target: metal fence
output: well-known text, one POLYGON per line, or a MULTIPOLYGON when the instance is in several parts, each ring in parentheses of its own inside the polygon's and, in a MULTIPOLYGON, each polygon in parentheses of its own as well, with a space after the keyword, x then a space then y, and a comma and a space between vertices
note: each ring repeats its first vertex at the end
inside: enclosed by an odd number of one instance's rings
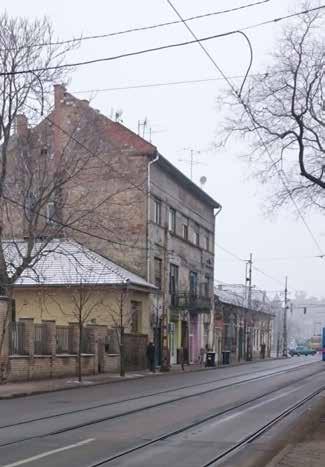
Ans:
POLYGON ((11 322, 9 325, 9 351, 11 355, 21 355, 25 354, 24 343, 24 337, 25 327, 23 322, 11 322))
POLYGON ((48 349, 48 336, 47 327, 42 324, 34 324, 34 353, 37 355, 45 355, 49 354, 48 349))
POLYGON ((89 354, 91 349, 90 332, 89 332, 90 330, 86 328, 83 328, 82 330, 81 349, 81 353, 89 354))
POLYGON ((68 354, 72 353, 72 345, 71 332, 69 328, 69 326, 63 326, 57 325, 56 328, 56 353, 59 354, 68 353, 68 354))

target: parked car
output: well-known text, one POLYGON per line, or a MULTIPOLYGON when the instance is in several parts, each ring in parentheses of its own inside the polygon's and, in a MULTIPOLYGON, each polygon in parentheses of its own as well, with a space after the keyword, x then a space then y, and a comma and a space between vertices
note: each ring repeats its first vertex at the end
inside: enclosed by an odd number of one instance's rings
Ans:
POLYGON ((306 356, 310 355, 314 355, 317 353, 316 350, 308 348, 308 347, 301 346, 297 346, 295 349, 291 349, 289 350, 289 354, 292 356, 299 356, 303 355, 306 356))

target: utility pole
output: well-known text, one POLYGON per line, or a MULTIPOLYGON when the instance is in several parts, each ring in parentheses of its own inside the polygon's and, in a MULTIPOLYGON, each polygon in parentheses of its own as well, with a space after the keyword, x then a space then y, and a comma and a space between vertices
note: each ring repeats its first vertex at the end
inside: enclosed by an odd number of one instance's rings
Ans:
POLYGON ((170 371, 170 362, 168 344, 168 319, 167 300, 168 278, 168 225, 166 225, 164 230, 163 265, 163 279, 162 302, 162 353, 161 366, 160 371, 165 372, 170 371))
POLYGON ((285 280, 284 300, 284 307, 283 326, 283 357, 287 357, 288 355, 287 342, 287 320, 288 300, 288 295, 287 284, 288 280, 286 275, 285 280))
MULTIPOLYGON (((252 253, 250 253, 250 258, 247 262, 246 267, 246 289, 248 285, 247 304, 247 309, 250 310, 252 305, 252 262, 253 264, 252 257, 252 253)), ((250 359, 250 348, 251 343, 248 342, 247 321, 247 311, 245 311, 244 318, 244 349, 245 359, 248 360, 250 359)))
POLYGON ((252 253, 250 253, 250 258, 248 261, 248 276, 246 280, 248 283, 248 300, 247 305, 249 309, 251 309, 252 303, 252 262, 253 264, 252 257, 252 253))

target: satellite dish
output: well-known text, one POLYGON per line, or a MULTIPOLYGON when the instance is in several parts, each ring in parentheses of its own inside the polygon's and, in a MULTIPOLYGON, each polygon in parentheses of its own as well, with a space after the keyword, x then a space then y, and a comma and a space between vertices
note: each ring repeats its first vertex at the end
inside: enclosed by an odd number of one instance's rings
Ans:
POLYGON ((201 188, 203 188, 203 187, 207 181, 207 177, 206 176, 202 176, 200 179, 201 188))

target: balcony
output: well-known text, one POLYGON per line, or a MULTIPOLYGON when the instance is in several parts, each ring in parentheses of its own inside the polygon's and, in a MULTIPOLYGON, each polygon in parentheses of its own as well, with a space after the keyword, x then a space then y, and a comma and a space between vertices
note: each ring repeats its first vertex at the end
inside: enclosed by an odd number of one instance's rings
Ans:
POLYGON ((205 296, 201 296, 188 292, 179 292, 171 295, 171 308, 175 310, 186 310, 190 312, 209 312, 211 308, 211 301, 210 297, 205 296))

